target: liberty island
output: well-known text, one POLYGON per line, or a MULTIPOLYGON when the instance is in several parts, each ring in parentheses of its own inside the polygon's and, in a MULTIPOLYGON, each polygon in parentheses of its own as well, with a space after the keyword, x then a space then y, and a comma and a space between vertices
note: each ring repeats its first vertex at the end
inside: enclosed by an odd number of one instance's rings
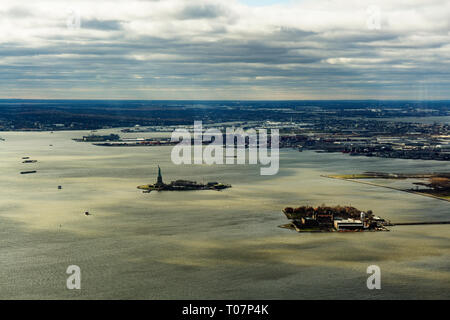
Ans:
POLYGON ((216 182, 209 182, 205 184, 199 183, 195 181, 183 180, 178 180, 172 181, 168 184, 164 183, 162 178, 161 169, 158 165, 158 175, 156 184, 141 185, 136 188, 141 189, 146 193, 150 193, 152 191, 180 191, 203 190, 220 190, 232 187, 230 185, 224 184, 216 182))

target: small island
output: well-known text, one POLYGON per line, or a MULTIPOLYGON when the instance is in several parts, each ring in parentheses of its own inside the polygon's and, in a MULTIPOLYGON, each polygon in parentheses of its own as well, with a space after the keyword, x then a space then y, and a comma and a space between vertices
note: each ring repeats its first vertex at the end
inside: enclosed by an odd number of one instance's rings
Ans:
POLYGON ((338 206, 332 207, 324 205, 315 208, 310 206, 302 206, 297 208, 287 207, 282 211, 291 222, 287 224, 279 227, 295 230, 299 232, 332 232, 336 231, 343 232, 370 231, 390 231, 385 227, 391 225, 391 223, 373 214, 371 210, 364 212, 356 208, 349 206, 338 206))
POLYGON ((161 171, 160 167, 158 165, 158 176, 156 184, 141 185, 136 188, 142 189, 144 193, 149 193, 152 191, 180 191, 203 190, 215 190, 219 191, 231 187, 231 185, 224 184, 216 182, 209 182, 206 184, 202 184, 195 181, 183 180, 175 180, 168 184, 164 183, 162 178, 161 171))
POLYGON ((121 141, 121 140, 120 136, 116 134, 102 135, 97 135, 91 134, 87 136, 83 136, 80 140, 80 138, 77 138, 71 139, 77 142, 95 142, 114 141, 121 141))

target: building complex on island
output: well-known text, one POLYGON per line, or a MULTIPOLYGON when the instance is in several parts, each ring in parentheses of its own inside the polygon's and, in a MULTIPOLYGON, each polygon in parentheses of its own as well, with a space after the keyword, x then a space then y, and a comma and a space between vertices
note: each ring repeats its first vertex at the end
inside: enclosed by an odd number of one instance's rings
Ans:
POLYGON ((317 208, 306 206, 295 208, 288 207, 282 210, 289 220, 291 220, 290 224, 283 226, 288 228, 297 230, 299 232, 330 231, 364 231, 368 230, 379 231, 387 231, 386 226, 390 225, 390 223, 381 218, 373 215, 372 211, 363 212, 353 207, 344 206, 329 207, 324 205, 317 208))

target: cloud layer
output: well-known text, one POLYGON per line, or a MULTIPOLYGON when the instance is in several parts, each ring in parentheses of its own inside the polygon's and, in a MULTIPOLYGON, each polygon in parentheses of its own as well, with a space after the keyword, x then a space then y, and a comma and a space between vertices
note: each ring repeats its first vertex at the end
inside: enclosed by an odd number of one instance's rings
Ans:
POLYGON ((250 6, 238 1, 196 0, 166 0, 66 1, 46 0, 13 2, 0 0, 0 98, 80 98, 121 99, 351 99, 369 98, 390 99, 450 99, 450 33, 449 28, 450 4, 447 0, 411 1, 395 0, 369 1, 305 0, 261 6, 250 6))

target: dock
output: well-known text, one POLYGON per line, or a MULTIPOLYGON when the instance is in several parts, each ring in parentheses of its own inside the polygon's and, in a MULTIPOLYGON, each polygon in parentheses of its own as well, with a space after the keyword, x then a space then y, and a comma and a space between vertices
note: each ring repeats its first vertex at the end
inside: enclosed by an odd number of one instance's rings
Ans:
POLYGON ((414 222, 396 223, 392 223, 391 226, 397 226, 414 225, 435 225, 450 224, 450 221, 438 221, 434 222, 414 222))

